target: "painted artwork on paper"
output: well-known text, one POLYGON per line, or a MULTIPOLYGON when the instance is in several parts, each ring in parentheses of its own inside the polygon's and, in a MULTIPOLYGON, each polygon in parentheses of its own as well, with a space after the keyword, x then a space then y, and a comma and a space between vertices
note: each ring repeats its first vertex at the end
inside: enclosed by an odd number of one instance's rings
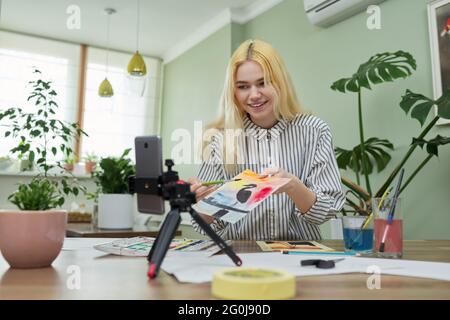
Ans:
POLYGON ((235 181, 231 181, 224 184, 220 188, 197 203, 192 207, 198 212, 209 215, 227 222, 234 223, 241 219, 256 207, 264 200, 275 192, 290 180, 286 178, 271 177, 269 176, 263 176, 250 170, 245 170, 234 178, 235 181))

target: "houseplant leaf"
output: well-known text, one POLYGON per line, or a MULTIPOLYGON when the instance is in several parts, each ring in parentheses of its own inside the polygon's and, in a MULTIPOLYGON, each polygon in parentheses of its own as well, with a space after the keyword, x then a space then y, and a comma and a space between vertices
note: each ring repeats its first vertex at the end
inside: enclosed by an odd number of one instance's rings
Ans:
POLYGON ((435 106, 437 107, 437 112, 438 116, 446 119, 450 119, 450 90, 446 90, 442 96, 437 100, 433 100, 421 94, 417 94, 407 89, 400 103, 400 106, 405 112, 407 115, 411 110, 411 117, 416 119, 420 122, 421 126, 423 126, 427 118, 432 107, 435 106))
POLYGON ((120 157, 110 157, 102 158, 99 163, 99 169, 91 173, 98 188, 97 193, 90 196, 95 199, 99 193, 110 194, 125 194, 129 193, 128 180, 129 177, 135 174, 135 167, 129 158, 127 157, 131 149, 126 149, 120 157))
MULTIPOLYGON (((420 105, 424 108, 424 104, 429 111, 431 107, 436 104, 438 115, 434 117, 422 131, 418 137, 416 138, 420 143, 428 133, 434 126, 441 116, 443 117, 450 118, 450 90, 445 90, 442 96, 435 101, 423 95, 414 93, 408 89, 400 102, 400 107, 407 113, 412 109, 420 105)), ((375 196, 380 197, 390 185, 419 144, 413 142, 408 151, 383 184, 378 190, 375 196)), ((413 176, 432 158, 428 156, 414 173, 413 176)), ((422 118, 418 121, 425 121, 426 119, 423 114, 421 116, 419 112, 415 112, 414 115, 418 115, 422 118)), ((432 151, 434 147, 430 147, 432 151)), ((412 111, 410 115, 413 115, 412 111)), ((412 179, 411 177, 408 181, 412 179)), ((406 187, 404 186, 402 190, 406 187)))
POLYGON ((437 108, 437 112, 438 116, 446 119, 450 119, 450 89, 446 89, 443 94, 436 102, 437 108))
POLYGON ((413 138, 412 146, 413 145, 419 145, 422 149, 424 145, 426 145, 426 149, 429 154, 432 155, 438 156, 438 148, 440 145, 444 145, 450 143, 450 137, 445 137, 438 135, 436 137, 428 141, 424 139, 413 138))
POLYGON ((332 84, 331 89, 345 93, 346 91, 355 92, 360 91, 362 87, 367 89, 371 89, 371 84, 378 84, 394 80, 400 78, 406 78, 412 74, 412 70, 416 70, 416 62, 412 55, 403 51, 398 51, 394 53, 387 52, 374 55, 366 62, 359 66, 358 70, 352 77, 340 79, 332 84))
POLYGON ((418 120, 422 127, 425 122, 428 116, 429 112, 435 103, 435 101, 421 94, 414 93, 408 89, 400 102, 400 106, 405 112, 407 115, 411 110, 411 117, 418 120))
MULTIPOLYGON (((372 173, 374 163, 376 164, 378 172, 382 171, 392 158, 386 150, 388 149, 393 150, 393 145, 389 140, 372 137, 367 140, 364 144, 364 160, 366 164, 368 174, 372 173)), ((340 148, 335 148, 337 162, 340 169, 350 169, 358 174, 363 173, 361 159, 361 145, 357 145, 352 150, 348 150, 340 148)))

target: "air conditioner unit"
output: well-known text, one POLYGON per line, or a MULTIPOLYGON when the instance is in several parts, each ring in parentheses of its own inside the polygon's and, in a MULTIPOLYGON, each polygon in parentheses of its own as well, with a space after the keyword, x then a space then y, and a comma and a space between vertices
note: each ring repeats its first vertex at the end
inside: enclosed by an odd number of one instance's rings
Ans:
POLYGON ((304 0, 304 4, 305 10, 309 19, 312 24, 323 27, 327 27, 337 23, 365 10, 371 5, 376 5, 386 0, 304 0))

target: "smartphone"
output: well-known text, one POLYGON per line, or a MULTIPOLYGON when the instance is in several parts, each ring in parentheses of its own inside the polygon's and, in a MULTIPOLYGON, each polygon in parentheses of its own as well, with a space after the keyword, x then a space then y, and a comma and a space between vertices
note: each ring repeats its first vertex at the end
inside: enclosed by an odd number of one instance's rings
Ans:
MULTIPOLYGON (((142 136, 135 138, 136 173, 136 178, 157 178, 162 175, 163 171, 162 156, 162 144, 160 136, 142 136)), ((137 208, 140 213, 165 214, 164 198, 163 197, 156 195, 141 194, 137 193, 137 208)))

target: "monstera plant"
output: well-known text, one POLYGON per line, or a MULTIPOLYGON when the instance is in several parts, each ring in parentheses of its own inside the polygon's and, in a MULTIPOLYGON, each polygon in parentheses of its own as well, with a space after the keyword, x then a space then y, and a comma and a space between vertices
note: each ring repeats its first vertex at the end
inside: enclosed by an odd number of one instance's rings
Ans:
MULTIPOLYGON (((413 118, 418 120, 423 128, 432 108, 437 107, 437 114, 428 124, 417 137, 412 139, 411 145, 406 154, 381 186, 373 193, 369 175, 373 173, 374 164, 379 172, 386 168, 391 159, 389 152, 395 148, 389 140, 372 137, 366 140, 364 134, 362 94, 364 89, 371 90, 374 85, 385 83, 410 76, 417 66, 415 60, 411 54, 403 51, 399 51, 392 53, 382 53, 374 55, 366 62, 359 66, 358 70, 351 77, 340 79, 332 84, 331 89, 344 93, 356 93, 357 97, 360 143, 350 150, 337 147, 335 151, 338 164, 341 169, 350 169, 355 173, 356 183, 342 176, 342 183, 349 188, 346 200, 346 205, 359 214, 370 214, 371 197, 379 197, 386 191, 417 147, 425 148, 428 154, 422 162, 409 176, 400 188, 402 192, 430 160, 434 156, 438 156, 438 146, 450 143, 450 138, 439 136, 429 140, 424 140, 426 136, 440 118, 450 119, 450 90, 445 91, 439 99, 434 100, 420 94, 407 90, 400 103, 400 107, 413 118), (365 187, 361 186, 361 175, 364 175, 365 187), (350 195, 356 196, 357 201, 351 200, 350 195)), ((348 211, 344 207, 343 211, 344 215, 348 211)))

